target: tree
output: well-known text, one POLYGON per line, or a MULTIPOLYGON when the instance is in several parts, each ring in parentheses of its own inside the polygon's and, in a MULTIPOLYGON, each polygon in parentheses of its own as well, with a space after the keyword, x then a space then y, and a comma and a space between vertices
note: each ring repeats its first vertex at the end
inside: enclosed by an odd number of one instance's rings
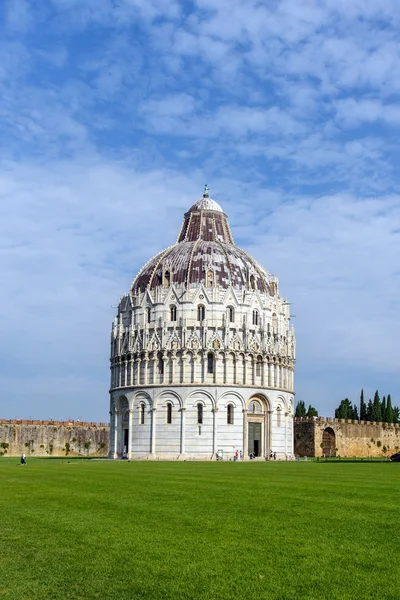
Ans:
POLYGON ((352 411, 351 419, 354 420, 359 420, 358 417, 358 413, 357 406, 354 404, 352 411))
POLYGON ((399 407, 395 407, 397 406, 393 407, 393 422, 394 424, 399 423, 400 417, 400 411, 399 407))
POLYGON ((386 421, 387 423, 391 423, 395 422, 393 420, 394 417, 390 393, 387 398, 386 415, 386 421))
POLYGON ((348 398, 342 400, 339 406, 335 411, 335 418, 344 419, 352 419, 353 409, 352 405, 348 398))
POLYGON ((367 409, 366 420, 369 421, 373 421, 373 404, 371 399, 369 399, 367 409))
POLYGON ((378 390, 376 390, 373 403, 372 420, 373 421, 377 422, 381 422, 382 420, 381 404, 379 395, 378 390))
POLYGON ((363 389, 361 390, 360 401, 360 420, 365 421, 363 420, 367 420, 367 408, 366 404, 364 400, 364 396, 363 389))
POLYGON ((306 416, 310 418, 313 417, 318 417, 318 412, 310 403, 306 416))
POLYGON ((295 413, 295 417, 305 417, 307 412, 306 409, 304 401, 300 400, 299 400, 296 406, 295 413))
POLYGON ((387 422, 386 416, 387 411, 386 402, 386 398, 387 397, 383 396, 381 407, 382 422, 387 422))

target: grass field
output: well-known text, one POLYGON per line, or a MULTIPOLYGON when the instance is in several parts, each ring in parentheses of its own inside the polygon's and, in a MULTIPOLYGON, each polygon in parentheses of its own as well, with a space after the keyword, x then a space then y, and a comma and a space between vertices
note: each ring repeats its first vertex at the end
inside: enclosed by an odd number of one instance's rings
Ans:
POLYGON ((17 466, 18 459, 0 459, 0 600, 185 599, 400 599, 400 527, 399 522, 400 464, 380 463, 190 463, 30 460, 26 467, 17 466))

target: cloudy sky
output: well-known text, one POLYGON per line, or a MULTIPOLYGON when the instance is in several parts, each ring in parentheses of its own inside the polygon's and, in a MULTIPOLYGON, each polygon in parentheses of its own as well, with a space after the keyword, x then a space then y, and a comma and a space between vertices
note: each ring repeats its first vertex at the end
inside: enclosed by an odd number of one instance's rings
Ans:
POLYGON ((396 0, 193 0, 5 0, 0 5, 0 270, 1 276, 0 317, 0 417, 108 420, 109 335, 116 304, 145 260, 175 240, 185 210, 201 195, 205 182, 230 218, 236 243, 249 251, 280 279, 281 292, 292 304, 298 344, 296 397, 314 405, 327 417, 345 395, 357 402, 361 386, 369 397, 377 388, 399 402, 400 256, 399 134, 400 130, 400 3, 396 0))

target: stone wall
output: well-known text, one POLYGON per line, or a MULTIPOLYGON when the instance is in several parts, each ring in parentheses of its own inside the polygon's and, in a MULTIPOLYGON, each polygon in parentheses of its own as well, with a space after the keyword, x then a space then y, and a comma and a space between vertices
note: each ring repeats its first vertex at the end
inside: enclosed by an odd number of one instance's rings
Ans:
POLYGON ((109 451, 109 427, 104 423, 94 423, 67 421, 68 422, 50 421, 0 420, 0 456, 12 457, 19 456, 23 453, 33 457, 68 456, 73 457, 80 456, 84 457, 107 456, 109 451))
POLYGON ((400 449, 400 425, 361 421, 356 421, 319 417, 321 418, 296 418, 294 425, 295 447, 295 454, 299 456, 320 456, 329 455, 327 447, 327 441, 329 434, 332 440, 332 447, 335 456, 348 457, 380 457, 389 456, 400 449), (324 431, 326 433, 324 442, 324 431))

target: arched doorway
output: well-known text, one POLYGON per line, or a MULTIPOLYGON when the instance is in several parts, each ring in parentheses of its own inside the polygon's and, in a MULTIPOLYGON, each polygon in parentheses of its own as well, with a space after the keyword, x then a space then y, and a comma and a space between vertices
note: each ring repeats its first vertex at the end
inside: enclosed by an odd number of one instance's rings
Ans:
POLYGON ((336 455, 335 432, 330 426, 324 430, 322 438, 323 450, 323 455, 326 457, 333 457, 336 455))
POLYGON ((129 401, 124 397, 119 398, 119 410, 121 417, 120 426, 118 429, 118 455, 123 458, 128 457, 129 449, 129 437, 130 433, 129 428, 129 401))
POLYGON ((260 457, 265 454, 265 416, 263 402, 258 398, 251 398, 248 404, 247 417, 247 450, 248 456, 260 457))

